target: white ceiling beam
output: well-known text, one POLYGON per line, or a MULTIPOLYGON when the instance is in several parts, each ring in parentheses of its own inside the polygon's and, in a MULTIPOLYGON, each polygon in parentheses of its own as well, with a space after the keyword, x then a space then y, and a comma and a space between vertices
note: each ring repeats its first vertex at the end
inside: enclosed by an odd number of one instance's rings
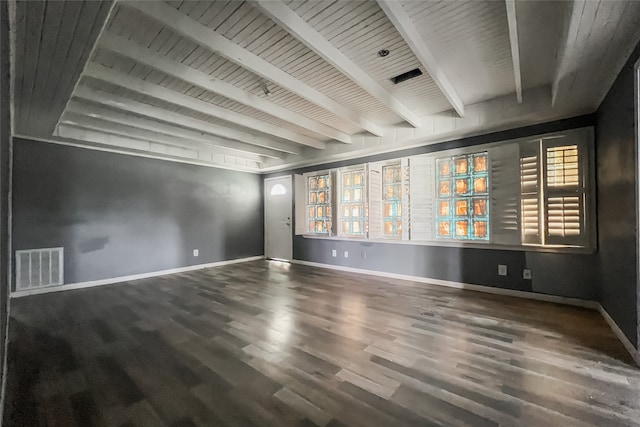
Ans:
POLYGON ((285 4, 279 1, 257 0, 251 3, 258 9, 338 70, 396 114, 413 126, 418 128, 422 125, 419 117, 390 93, 324 37, 285 4))
MULTIPOLYGON (((209 146, 205 148, 199 143, 166 135, 158 132, 150 131, 100 118, 91 117, 73 112, 65 111, 60 120, 60 124, 74 126, 101 132, 123 136, 150 142, 154 142, 184 149, 194 149, 197 151, 205 150, 214 153, 223 154, 221 150, 213 146, 209 146)), ((234 151, 233 156, 255 161, 256 156, 251 154, 234 151)))
POLYGON ((600 6, 600 1, 594 1, 576 0, 567 5, 567 15, 563 31, 561 43, 558 52, 558 58, 556 71, 552 85, 551 106, 555 107, 562 92, 568 90, 572 85, 575 79, 576 72, 580 68, 584 53, 583 48, 585 43, 585 37, 589 36, 590 32, 584 31, 581 39, 579 35, 582 20, 589 21, 593 20, 600 6))
POLYGON ((180 147, 171 146, 156 142, 137 139, 127 136, 93 130, 70 124, 58 124, 53 135, 64 140, 50 140, 50 142, 108 152, 117 153, 140 157, 145 157, 226 169, 245 171, 254 173, 259 172, 263 163, 259 163, 252 160, 233 156, 215 153, 211 151, 198 151, 180 147))
POLYGON ((351 143, 351 136, 346 133, 297 113, 226 82, 212 77, 212 76, 158 54, 126 38, 107 31, 100 38, 100 46, 118 54, 144 64, 171 76, 211 92, 266 113, 295 125, 304 127, 311 131, 344 143, 351 143))
POLYGON ((379 5, 429 74, 440 90, 460 117, 465 117, 465 106, 462 100, 442 69, 431 51, 428 47, 428 43, 422 38, 411 19, 404 10, 400 1, 392 1, 378 0, 379 5))
POLYGON ((81 102, 74 98, 68 104, 65 112, 91 117, 125 125, 140 129, 175 137, 179 140, 198 143, 198 144, 234 152, 236 156, 249 158, 258 161, 261 156, 272 158, 281 158, 283 154, 276 151, 241 143, 212 136, 208 136, 198 132, 158 122, 154 120, 141 118, 133 116, 106 108, 81 102))
POLYGON ((352 109, 341 104, 261 58, 238 45, 167 4, 163 2, 153 1, 137 1, 124 3, 121 5, 130 6, 151 17, 178 34, 189 39, 202 46, 260 76, 324 109, 349 121, 377 136, 381 136, 385 133, 382 128, 352 109))
POLYGON ((289 144, 277 142, 248 133, 225 127, 218 126, 208 122, 188 117, 124 97, 100 91, 82 85, 78 87, 74 93, 74 97, 80 98, 104 105, 124 111, 169 123, 175 123, 179 117, 180 126, 201 132, 234 140, 254 146, 296 155, 301 153, 299 146, 293 146, 289 144))
POLYGON ((517 102, 522 104, 522 84, 520 62, 519 44, 516 11, 516 5, 515 0, 505 0, 509 35, 512 58, 514 74, 517 102))
POLYGON ((92 62, 85 69, 84 76, 96 79, 125 88, 132 91, 158 99, 242 126, 303 145, 318 149, 325 149, 325 143, 312 138, 269 123, 246 116, 201 100, 128 75, 92 62))

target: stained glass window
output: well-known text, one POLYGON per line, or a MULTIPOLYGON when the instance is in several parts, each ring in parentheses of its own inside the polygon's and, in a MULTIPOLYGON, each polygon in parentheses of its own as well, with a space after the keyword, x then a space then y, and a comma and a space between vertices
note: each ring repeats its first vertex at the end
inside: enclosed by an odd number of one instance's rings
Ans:
POLYGON ((330 174, 308 177, 307 224, 307 232, 318 234, 329 234, 331 229, 331 220, 332 216, 331 201, 331 178, 330 174))
POLYGON ((447 239, 476 240, 489 240, 489 214, 488 191, 489 185, 487 152, 440 158, 436 160, 437 200, 436 212, 437 216, 436 234, 438 238, 447 239))
POLYGON ((343 171, 340 173, 341 181, 341 219, 340 230, 342 235, 350 235, 361 236, 365 234, 366 228, 365 193, 365 176, 364 169, 343 171))
POLYGON ((383 187, 382 185, 383 213, 383 235, 386 237, 398 237, 402 236, 402 186, 401 165, 393 165, 383 166, 382 171, 383 187))

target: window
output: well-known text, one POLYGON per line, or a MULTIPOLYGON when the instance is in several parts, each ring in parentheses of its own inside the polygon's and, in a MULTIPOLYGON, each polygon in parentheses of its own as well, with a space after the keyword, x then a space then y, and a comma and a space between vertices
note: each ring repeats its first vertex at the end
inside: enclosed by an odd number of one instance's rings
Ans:
POLYGON ((440 239, 489 240, 489 191, 488 158, 487 152, 466 155, 445 157, 436 159, 437 205, 437 213, 436 236, 440 239))
POLYGON ((590 150, 592 129, 586 128, 503 142, 498 142, 370 163, 298 176, 296 188, 304 188, 304 192, 296 193, 296 224, 301 216, 300 227, 296 226, 296 233, 369 239, 446 245, 475 243, 506 248, 520 248, 530 245, 549 247, 592 248, 595 243, 594 202, 590 193, 594 186, 590 150))
POLYGON ((367 228, 367 220, 365 198, 365 168, 360 168, 340 171, 339 176, 341 185, 340 190, 340 217, 339 234, 345 236, 364 236, 367 228))
POLYGON ((307 177, 307 232, 315 234, 330 234, 332 223, 332 209, 331 205, 332 195, 331 175, 328 173, 319 175, 311 176, 307 177))
POLYGON ((383 166, 382 171, 383 186, 382 187, 383 213, 383 236, 387 237, 400 238, 402 235, 402 168, 400 162, 398 164, 383 166))
POLYGON ((534 143, 522 144, 520 161, 521 175, 522 244, 555 245, 569 245, 584 246, 588 244, 587 237, 585 207, 587 203, 586 196, 586 148, 580 143, 563 138, 559 139, 542 139, 534 143))

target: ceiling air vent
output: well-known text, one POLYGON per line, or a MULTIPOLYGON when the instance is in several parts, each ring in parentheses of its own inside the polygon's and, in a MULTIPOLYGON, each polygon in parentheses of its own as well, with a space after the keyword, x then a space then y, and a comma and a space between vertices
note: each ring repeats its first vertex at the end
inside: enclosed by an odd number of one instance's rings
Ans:
POLYGON ((398 84, 408 80, 419 76, 423 74, 419 68, 417 68, 401 74, 397 76, 391 78, 391 80, 394 84, 398 84))

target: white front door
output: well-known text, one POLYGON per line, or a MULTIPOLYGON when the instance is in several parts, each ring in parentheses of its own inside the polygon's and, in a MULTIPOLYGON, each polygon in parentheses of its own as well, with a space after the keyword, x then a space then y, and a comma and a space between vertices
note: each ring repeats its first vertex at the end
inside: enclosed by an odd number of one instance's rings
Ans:
POLYGON ((265 179, 265 256, 271 259, 292 260, 292 183, 291 176, 285 176, 283 177, 265 179))

